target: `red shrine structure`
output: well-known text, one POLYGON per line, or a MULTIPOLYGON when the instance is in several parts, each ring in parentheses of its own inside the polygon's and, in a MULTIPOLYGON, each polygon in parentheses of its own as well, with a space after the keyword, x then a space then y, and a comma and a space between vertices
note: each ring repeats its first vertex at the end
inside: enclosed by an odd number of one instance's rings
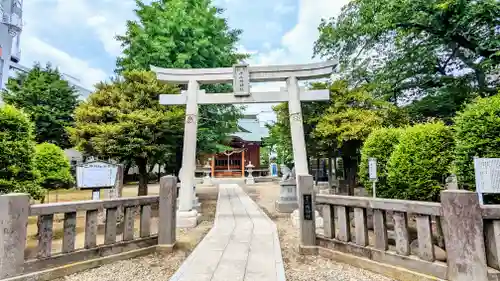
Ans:
MULTIPOLYGON (((245 115, 242 119, 238 120, 238 131, 230 135, 231 141, 229 145, 232 149, 218 154, 214 154, 207 158, 210 164, 212 177, 244 177, 246 168, 245 168, 250 162, 254 166, 254 170, 260 169, 260 149, 263 138, 268 136, 268 129, 261 125, 256 115, 245 115)), ((203 165, 204 162, 198 163, 203 165)))

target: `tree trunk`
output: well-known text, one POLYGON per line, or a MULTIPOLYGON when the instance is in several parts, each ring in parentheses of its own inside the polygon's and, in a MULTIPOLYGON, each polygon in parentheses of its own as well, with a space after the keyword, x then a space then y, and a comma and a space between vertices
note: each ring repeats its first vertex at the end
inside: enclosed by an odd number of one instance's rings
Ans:
POLYGON ((148 182, 148 178, 147 163, 146 159, 140 158, 135 160, 135 162, 138 167, 139 171, 139 179, 138 196, 140 196, 147 195, 148 191, 148 187, 147 186, 148 182))
POLYGON ((352 196, 354 195, 354 190, 356 186, 356 172, 357 168, 356 165, 356 161, 349 156, 344 156, 346 157, 343 157, 345 173, 345 178, 348 184, 347 195, 352 196))
POLYGON ((182 151, 182 147, 178 147, 175 156, 175 166, 174 175, 178 175, 179 172, 181 167, 182 167, 182 157, 183 153, 182 151))

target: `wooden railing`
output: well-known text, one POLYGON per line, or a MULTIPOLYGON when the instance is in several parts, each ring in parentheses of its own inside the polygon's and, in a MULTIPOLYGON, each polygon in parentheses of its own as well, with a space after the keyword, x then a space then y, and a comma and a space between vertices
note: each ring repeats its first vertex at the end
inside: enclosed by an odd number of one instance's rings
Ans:
POLYGON ((472 280, 477 281, 500 280, 500 205, 480 205, 476 193, 462 190, 448 190, 441 192, 441 203, 384 199, 324 194, 315 194, 311 175, 298 175, 300 219, 300 249, 303 254, 317 253, 343 262, 350 263, 381 273, 398 280, 433 280, 437 278, 447 280, 472 280), (323 229, 316 229, 315 209, 319 209, 323 220, 323 229))
MULTIPOLYGON (((157 246, 172 248, 175 243, 175 220, 176 196, 177 190, 175 177, 169 176, 161 179, 159 196, 143 196, 132 198, 125 198, 106 200, 99 200, 29 205, 29 196, 22 194, 9 194, 0 196, 0 208, 5 209, 0 214, 3 231, 0 241, 4 241, 4 247, 0 249, 0 279, 39 272, 77 262, 85 261, 117 254, 135 251, 134 255, 142 254, 155 251, 157 246), (38 229, 36 245, 33 250, 26 241, 35 235, 28 233, 28 220, 37 221, 38 229), (57 235, 54 227, 55 223, 61 217, 63 221, 62 228, 62 235, 57 235), (83 235, 78 235, 77 224, 84 224, 83 235), (60 248, 53 245, 54 240, 61 244, 60 248), (158 212, 156 216, 152 216, 153 210, 158 212), (104 234, 100 235, 100 229, 104 228, 104 234), (99 218, 100 214, 105 214, 105 218, 99 218), (100 226, 100 220, 105 221, 100 226), (153 233, 152 228, 157 229, 153 233)), ((40 279, 54 278, 58 276, 46 276, 40 279)))

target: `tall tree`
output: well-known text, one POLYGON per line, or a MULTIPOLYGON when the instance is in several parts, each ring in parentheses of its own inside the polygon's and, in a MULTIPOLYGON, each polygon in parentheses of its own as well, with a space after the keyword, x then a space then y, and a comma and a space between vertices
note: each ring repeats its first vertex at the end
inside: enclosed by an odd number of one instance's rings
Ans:
POLYGON ((5 89, 1 93, 3 99, 6 103, 21 109, 30 116, 31 120, 35 123, 35 134, 37 143, 47 142, 53 143, 62 148, 67 148, 71 147, 65 127, 72 126, 74 122, 73 117, 74 110, 78 103, 78 95, 76 90, 66 81, 62 79, 60 72, 49 64, 42 68, 37 62, 28 73, 20 72, 13 78, 9 79, 5 89))
POLYGON ((75 115, 76 122, 75 127, 70 129, 72 138, 78 149, 88 154, 125 161, 133 161, 139 168, 139 187, 138 196, 147 194, 148 173, 147 166, 157 164, 160 158, 165 161, 173 154, 182 138, 182 129, 184 118, 184 110, 179 106, 161 106, 158 101, 160 94, 176 94, 179 90, 174 86, 162 83, 157 80, 154 73, 142 71, 127 71, 122 73, 123 77, 109 83, 98 84, 96 92, 90 95, 88 99, 77 107, 75 115))
MULTIPOLYGON (((136 0, 137 7, 135 11, 138 18, 137 20, 127 22, 127 30, 125 34, 116 38, 124 47, 123 55, 117 59, 117 73, 121 73, 125 70, 138 69, 148 70, 151 65, 167 68, 198 68, 229 67, 249 56, 237 52, 237 42, 242 31, 238 29, 230 29, 225 18, 220 17, 223 10, 212 5, 212 0, 155 0, 149 3, 140 0, 136 0)), ((199 110, 200 120, 199 124, 198 143, 199 150, 206 152, 216 152, 218 147, 226 142, 228 134, 235 130, 242 108, 232 105, 202 105, 199 110)), ((201 87, 208 92, 230 92, 233 88, 229 85, 205 85, 201 87)), ((180 166, 182 153, 182 146, 177 146, 177 170, 180 166)))
POLYGON ((495 0, 472 1, 465 0, 354 0, 344 7, 339 17, 323 21, 319 26, 320 36, 315 45, 315 54, 322 57, 339 59, 343 77, 356 84, 368 83, 377 85, 375 93, 395 103, 431 96, 442 105, 429 110, 419 104, 412 110, 427 109, 417 114, 424 115, 453 116, 464 101, 470 100, 470 95, 476 92, 483 96, 496 94, 499 80, 496 74, 500 61, 500 35, 498 28, 500 21, 500 3, 495 0), (454 94, 457 98, 448 98, 454 94))

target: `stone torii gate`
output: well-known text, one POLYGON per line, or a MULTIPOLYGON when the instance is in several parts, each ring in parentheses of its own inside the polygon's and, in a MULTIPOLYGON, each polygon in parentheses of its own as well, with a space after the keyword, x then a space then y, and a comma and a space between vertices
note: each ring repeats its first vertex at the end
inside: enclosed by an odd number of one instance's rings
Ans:
POLYGON ((297 65, 261 66, 249 66, 245 64, 239 64, 225 68, 187 69, 161 68, 151 66, 151 70, 156 72, 158 80, 176 84, 188 84, 187 90, 175 95, 160 95, 160 104, 169 105, 177 105, 186 104, 186 112, 183 150, 181 183, 177 219, 178 227, 194 227, 197 223, 197 212, 193 207, 195 176, 198 109, 198 104, 228 104, 288 102, 295 169, 297 175, 307 175, 309 172, 307 164, 307 157, 302 118, 301 101, 308 101, 329 100, 329 90, 313 90, 307 91, 298 85, 299 80, 305 80, 329 77, 336 62, 329 61, 325 62, 297 65), (274 82, 276 81, 286 81, 286 87, 278 91, 250 92, 250 82, 274 82), (233 83, 234 93, 207 93, 199 88, 200 84, 214 84, 217 83, 233 83))

